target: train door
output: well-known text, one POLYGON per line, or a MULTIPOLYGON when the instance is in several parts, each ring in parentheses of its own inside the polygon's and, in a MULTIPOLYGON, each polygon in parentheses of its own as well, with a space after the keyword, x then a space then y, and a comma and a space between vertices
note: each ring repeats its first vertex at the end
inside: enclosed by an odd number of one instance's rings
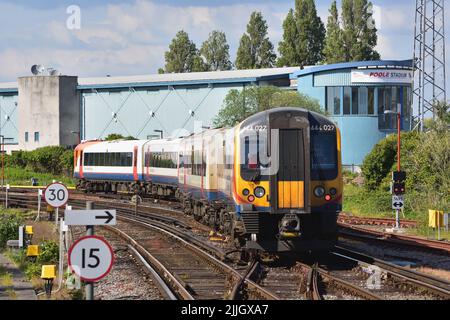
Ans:
POLYGON ((279 143, 280 147, 279 156, 279 167, 277 175, 278 185, 278 208, 291 209, 304 208, 305 171, 304 150, 305 143, 304 142, 302 129, 280 129, 279 134, 279 143))
POLYGON ((133 152, 133 177, 136 182, 138 179, 137 167, 138 153, 138 148, 139 147, 135 146, 133 152))
POLYGON ((79 174, 80 178, 83 178, 83 164, 84 166, 83 159, 83 150, 80 150, 78 154, 79 155, 77 159, 78 162, 79 160, 79 174))
POLYGON ((307 116, 301 111, 294 111, 290 114, 270 114, 270 129, 278 129, 278 171, 270 177, 271 203, 272 207, 279 213, 306 213, 310 212, 309 188, 310 174, 310 151, 309 122, 307 116))

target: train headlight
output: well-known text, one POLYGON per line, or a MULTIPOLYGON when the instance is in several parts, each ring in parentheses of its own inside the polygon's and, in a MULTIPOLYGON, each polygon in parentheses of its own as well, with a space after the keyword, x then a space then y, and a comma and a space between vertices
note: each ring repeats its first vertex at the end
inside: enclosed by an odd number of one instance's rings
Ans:
POLYGON ((265 194, 265 189, 262 187, 256 187, 254 190, 254 195, 258 198, 262 198, 265 194))
POLYGON ((331 188, 329 192, 330 192, 330 194, 334 196, 335 194, 336 196, 337 190, 336 188, 331 188))
POLYGON ((314 189, 314 194, 315 196, 320 198, 324 196, 325 192, 325 188, 321 186, 319 186, 314 189))
POLYGON ((244 188, 242 192, 244 196, 248 196, 250 192, 249 190, 245 188, 245 190, 244 188))

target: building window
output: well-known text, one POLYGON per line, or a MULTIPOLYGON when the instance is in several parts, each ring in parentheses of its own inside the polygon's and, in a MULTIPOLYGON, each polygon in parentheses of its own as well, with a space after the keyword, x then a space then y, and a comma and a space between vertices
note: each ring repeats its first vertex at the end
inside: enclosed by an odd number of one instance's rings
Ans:
POLYGON ((29 136, 28 132, 25 132, 25 142, 28 142, 29 138, 29 136))
POLYGON ((351 87, 344 87, 344 91, 343 106, 343 114, 345 115, 349 115, 350 113, 351 98, 352 92, 351 87))
POLYGON ((395 130, 397 127, 397 112, 401 112, 402 120, 402 129, 410 129, 411 105, 411 87, 395 86, 386 86, 377 88, 378 102, 378 107, 379 129, 384 130, 395 130), (385 111, 392 111, 389 113, 385 113, 385 111))
POLYGON ((328 87, 327 90, 327 111, 331 114, 336 115, 340 115, 341 92, 341 87, 328 87))
POLYGON ((359 112, 358 113, 359 95, 359 88, 357 87, 352 87, 352 113, 353 115, 357 115, 359 112))
POLYGON ((34 140, 35 142, 39 142, 39 132, 35 132, 34 135, 34 140))
POLYGON ((368 102, 367 100, 368 106, 368 113, 369 115, 373 115, 374 113, 374 99, 375 93, 374 95, 375 89, 376 88, 370 87, 368 89, 368 102))

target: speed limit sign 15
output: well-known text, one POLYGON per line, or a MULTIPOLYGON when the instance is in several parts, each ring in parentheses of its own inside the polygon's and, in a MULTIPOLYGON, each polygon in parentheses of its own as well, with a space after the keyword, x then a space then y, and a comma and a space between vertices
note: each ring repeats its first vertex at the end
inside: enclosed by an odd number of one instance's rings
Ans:
POLYGON ((112 248, 106 240, 100 237, 94 236, 86 236, 79 239, 73 244, 69 250, 68 259, 68 263, 71 270, 80 277, 81 280, 89 282, 97 281, 106 276, 111 270, 114 260, 114 256, 112 248))
POLYGON ((69 192, 66 186, 60 183, 52 183, 45 188, 44 195, 45 201, 51 206, 55 208, 58 208, 64 206, 67 202, 69 198, 69 192))

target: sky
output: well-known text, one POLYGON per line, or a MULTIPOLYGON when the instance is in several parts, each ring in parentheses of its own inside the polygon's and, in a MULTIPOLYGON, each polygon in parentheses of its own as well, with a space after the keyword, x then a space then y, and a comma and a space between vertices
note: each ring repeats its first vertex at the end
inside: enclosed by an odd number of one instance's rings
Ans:
MULTIPOLYGON (((31 74, 30 69, 33 64, 40 64, 54 68, 67 75, 77 75, 81 77, 132 75, 157 73, 157 69, 164 66, 164 54, 177 31, 181 29, 186 31, 199 48, 211 30, 219 29, 225 32, 230 46, 231 59, 234 61, 240 37, 245 30, 251 11, 261 11, 269 26, 269 37, 276 49, 282 37, 282 23, 289 9, 294 6, 294 0, 229 0, 225 1, 213 0, 124 0, 48 0, 44 1, 28 0, 0 0, 0 82, 15 81, 17 77, 31 74), (80 8, 81 24, 79 29, 68 29, 67 22, 71 15, 67 10, 70 5, 76 5, 80 8)), ((383 59, 412 59, 413 51, 414 19, 415 0, 372 0, 375 7, 375 20, 379 29, 377 49, 383 59)), ((316 0, 318 12, 325 25, 331 0, 316 0)), ((449 23, 446 24, 446 33, 450 36, 449 23)), ((450 10, 446 11, 448 22, 450 17, 450 10)), ((447 40, 447 53, 450 48, 447 40)))

